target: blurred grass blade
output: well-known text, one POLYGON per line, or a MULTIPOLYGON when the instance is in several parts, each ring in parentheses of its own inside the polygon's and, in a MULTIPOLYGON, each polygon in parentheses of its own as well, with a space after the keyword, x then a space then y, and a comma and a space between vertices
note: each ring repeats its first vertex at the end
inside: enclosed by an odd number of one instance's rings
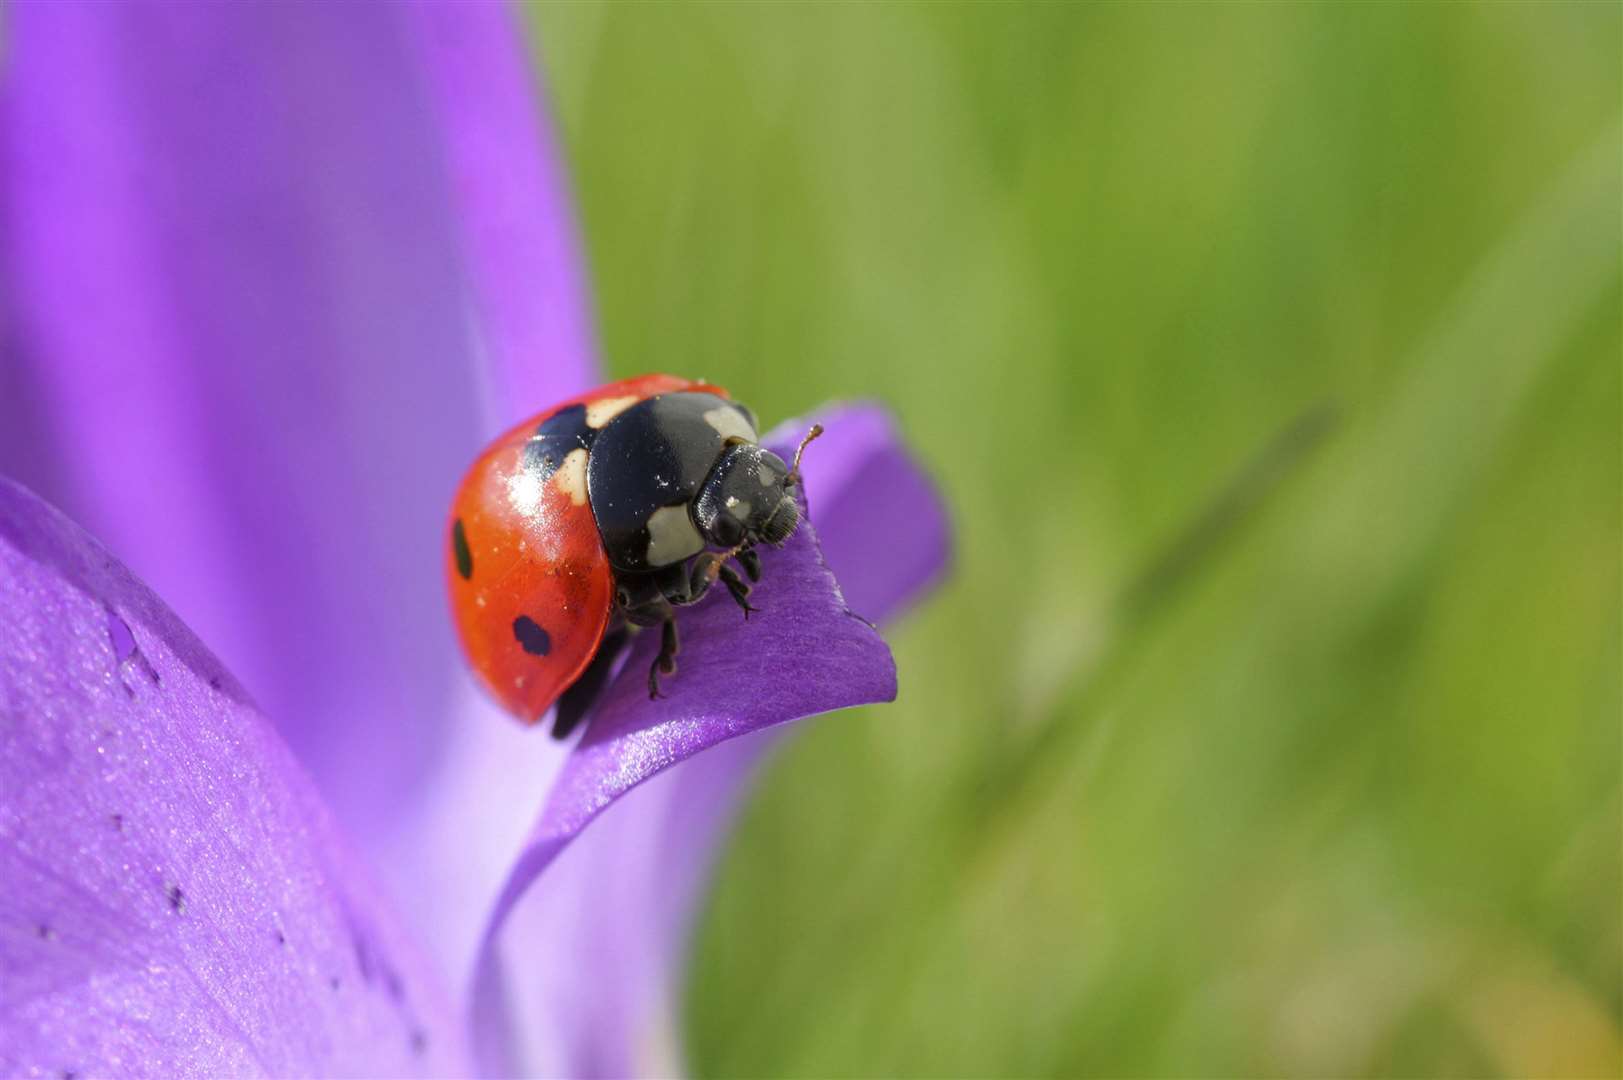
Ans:
POLYGON ((1604 130, 1506 236, 1462 289, 1456 302, 1417 347, 1408 376, 1385 409, 1367 414, 1351 429, 1329 474, 1344 473, 1328 491, 1317 526, 1303 539, 1308 547, 1341 552, 1348 572, 1339 576, 1344 587, 1394 573, 1432 541, 1445 519, 1473 489, 1471 481, 1491 457, 1537 378, 1598 304, 1619 286, 1620 165, 1623 125, 1615 123, 1604 130))
POLYGON ((1072 759, 1067 747, 1091 728, 1079 720, 1092 714, 1094 706, 1106 696, 1157 615, 1168 608, 1197 577, 1220 556, 1239 529, 1258 514, 1335 429, 1341 412, 1334 401, 1311 405, 1262 446, 1121 592, 1104 646, 1096 662, 1077 671, 1070 691, 1059 696, 1060 705, 1039 723, 1034 733, 972 776, 973 794, 952 799, 956 806, 969 807, 977 825, 968 832, 982 841, 990 839, 989 823, 1019 818, 1015 811, 1039 774, 1064 765, 1072 759))
MULTIPOLYGON (((1338 553, 1346 564, 1325 585, 1376 595, 1372 584, 1392 578, 1427 545, 1499 442, 1537 376, 1582 321, 1619 281, 1619 147, 1623 126, 1613 126, 1591 145, 1485 260, 1414 354, 1412 373, 1382 409, 1369 412, 1349 431, 1314 500, 1321 513, 1303 522, 1305 550, 1338 553)), ((1098 661, 1077 672, 1070 690, 1030 736, 970 779, 976 793, 953 801, 972 810, 968 835, 983 844, 1031 798, 1038 778, 1060 771, 1072 760, 1067 747, 1083 737, 1152 627, 1226 547, 1224 541, 1258 511, 1336 425, 1338 408, 1327 401, 1305 411, 1264 447, 1123 591, 1098 661)), ((1340 598, 1356 608, 1357 597, 1340 598)))
POLYGON ((1128 626, 1149 616, 1178 592, 1181 586, 1208 561, 1216 556, 1243 523, 1256 513, 1279 486, 1337 426, 1342 411, 1335 402, 1324 401, 1304 411, 1255 454, 1157 558, 1125 589, 1118 603, 1121 625, 1128 626))

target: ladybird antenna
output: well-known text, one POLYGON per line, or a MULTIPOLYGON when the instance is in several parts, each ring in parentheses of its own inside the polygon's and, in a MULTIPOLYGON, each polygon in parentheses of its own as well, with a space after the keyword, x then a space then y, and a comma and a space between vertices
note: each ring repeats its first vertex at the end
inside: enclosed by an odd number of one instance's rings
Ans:
POLYGON ((800 481, 800 463, 806 448, 810 443, 824 433, 824 427, 820 424, 814 423, 799 444, 793 458, 793 462, 786 481, 790 486, 798 485, 800 481))

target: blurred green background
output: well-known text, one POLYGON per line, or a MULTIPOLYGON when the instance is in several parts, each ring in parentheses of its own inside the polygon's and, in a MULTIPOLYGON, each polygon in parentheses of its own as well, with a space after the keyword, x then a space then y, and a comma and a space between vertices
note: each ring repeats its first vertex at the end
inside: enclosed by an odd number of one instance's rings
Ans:
POLYGON ((960 550, 951 584, 892 633, 903 685, 899 702, 804 724, 767 772, 725 855, 694 944, 683 1023, 699 1075, 1617 1075, 1623 1003, 1620 384, 1623 7, 1594 5, 551 5, 533 8, 533 26, 578 189, 610 370, 696 373, 726 384, 771 420, 847 395, 887 400, 954 507, 960 550))

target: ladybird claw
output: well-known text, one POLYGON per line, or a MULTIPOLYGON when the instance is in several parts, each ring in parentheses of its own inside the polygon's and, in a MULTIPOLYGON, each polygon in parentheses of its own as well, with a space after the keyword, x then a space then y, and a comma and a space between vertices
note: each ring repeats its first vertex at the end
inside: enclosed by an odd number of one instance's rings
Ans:
POLYGON ((675 622, 668 618, 661 626, 661 648, 649 668, 648 682, 651 700, 657 700, 665 695, 660 692, 659 674, 674 675, 677 670, 676 656, 679 651, 679 641, 675 622))
POLYGON ((747 599, 751 591, 751 587, 734 571, 729 567, 722 565, 719 572, 722 581, 734 600, 743 611, 746 622, 751 612, 759 610, 750 604, 747 599))

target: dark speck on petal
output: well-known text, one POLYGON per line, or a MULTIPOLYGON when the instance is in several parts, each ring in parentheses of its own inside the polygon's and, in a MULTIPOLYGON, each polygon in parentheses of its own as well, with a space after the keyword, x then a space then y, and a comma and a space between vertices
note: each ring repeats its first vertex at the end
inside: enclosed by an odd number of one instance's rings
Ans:
POLYGON ((363 982, 372 983, 374 970, 371 952, 364 938, 356 934, 352 940, 355 962, 363 982))
POLYGON ((128 625, 116 612, 109 608, 107 612, 107 628, 108 636, 118 662, 122 663, 130 658, 136 651, 137 646, 133 634, 128 625))
POLYGON ((404 984, 399 974, 391 968, 386 968, 384 974, 386 987, 391 997, 398 1002, 403 1001, 405 996, 404 984))

